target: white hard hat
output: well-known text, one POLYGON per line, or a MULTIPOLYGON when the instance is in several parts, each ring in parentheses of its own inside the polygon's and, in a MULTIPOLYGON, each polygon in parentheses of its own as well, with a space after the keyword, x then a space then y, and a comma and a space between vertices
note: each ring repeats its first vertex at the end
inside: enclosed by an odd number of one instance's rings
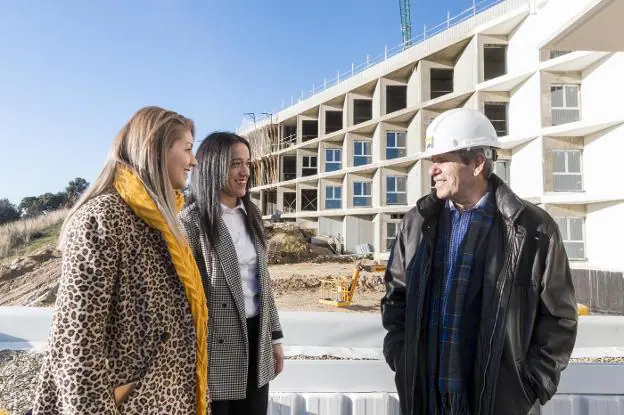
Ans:
MULTIPOLYGON (((433 156, 464 149, 468 150, 481 149, 500 148, 500 144, 496 131, 489 119, 483 114, 477 110, 465 108, 459 108, 446 111, 435 118, 426 130, 425 147, 425 151, 419 154, 419 159, 429 159, 433 156)), ((485 155, 492 159, 491 155, 485 155)))

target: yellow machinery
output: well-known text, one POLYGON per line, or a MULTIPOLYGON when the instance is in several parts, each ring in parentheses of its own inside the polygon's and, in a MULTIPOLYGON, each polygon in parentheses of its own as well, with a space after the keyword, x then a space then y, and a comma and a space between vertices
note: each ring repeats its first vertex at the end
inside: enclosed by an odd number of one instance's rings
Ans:
POLYGON ((351 277, 329 277, 322 279, 320 288, 321 292, 321 297, 318 301, 322 304, 340 307, 344 307, 351 306, 355 295, 361 271, 374 272, 382 272, 386 270, 386 265, 375 264, 365 265, 359 262, 356 267, 351 277))
POLYGON ((589 307, 583 304, 579 303, 577 303, 577 307, 578 315, 581 316, 586 316, 590 314, 590 312, 589 307))
MULTIPOLYGON (((382 272, 386 270, 386 265, 378 264, 365 265, 359 262, 356 267, 351 277, 329 277, 322 279, 320 288, 321 292, 321 297, 318 303, 340 307, 347 307, 352 305, 354 297, 361 271, 374 272, 382 272)), ((577 312, 579 316, 590 315, 589 307, 581 303, 577 303, 577 312)))

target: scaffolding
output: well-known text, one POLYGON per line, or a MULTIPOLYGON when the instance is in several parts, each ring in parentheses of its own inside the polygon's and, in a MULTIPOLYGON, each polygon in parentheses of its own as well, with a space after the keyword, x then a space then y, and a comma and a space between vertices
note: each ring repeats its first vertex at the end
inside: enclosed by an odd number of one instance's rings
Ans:
POLYGON ((273 123, 271 119, 271 122, 251 129, 246 133, 242 134, 249 142, 252 154, 251 181, 252 187, 262 186, 272 184, 277 184, 280 180, 280 157, 276 153, 280 151, 296 145, 297 143, 297 133, 290 134, 284 138, 284 125, 273 123))

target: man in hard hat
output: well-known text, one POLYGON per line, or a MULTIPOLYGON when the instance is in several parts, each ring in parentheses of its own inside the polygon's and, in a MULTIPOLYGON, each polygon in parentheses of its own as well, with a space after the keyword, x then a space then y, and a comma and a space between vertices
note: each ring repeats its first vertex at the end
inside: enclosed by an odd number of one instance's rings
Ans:
POLYGON ((385 274, 386 293, 382 301, 382 322, 388 331, 384 341, 384 355, 395 376, 403 414, 504 415, 527 414, 537 401, 545 404, 556 391, 562 370, 567 366, 575 342, 577 329, 576 301, 568 261, 560 233, 555 222, 544 210, 516 196, 506 184, 492 172, 499 142, 494 127, 481 112, 464 108, 447 111, 438 116, 426 130, 426 150, 419 158, 433 161, 429 173, 436 185, 430 194, 421 198, 402 220, 385 274))

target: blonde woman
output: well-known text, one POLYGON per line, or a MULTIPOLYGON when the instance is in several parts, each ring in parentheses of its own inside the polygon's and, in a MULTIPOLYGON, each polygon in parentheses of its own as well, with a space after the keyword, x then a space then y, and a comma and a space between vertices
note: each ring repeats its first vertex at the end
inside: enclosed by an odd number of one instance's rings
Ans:
POLYGON ((190 247, 176 219, 183 204, 182 188, 186 187, 188 173, 197 162, 193 155, 194 123, 175 112, 148 106, 138 111, 122 129, 114 141, 112 150, 103 171, 70 213, 63 226, 60 244, 63 251, 62 270, 55 313, 49 340, 50 349, 41 371, 33 414, 209 414, 207 383, 207 307, 200 276, 190 247))

